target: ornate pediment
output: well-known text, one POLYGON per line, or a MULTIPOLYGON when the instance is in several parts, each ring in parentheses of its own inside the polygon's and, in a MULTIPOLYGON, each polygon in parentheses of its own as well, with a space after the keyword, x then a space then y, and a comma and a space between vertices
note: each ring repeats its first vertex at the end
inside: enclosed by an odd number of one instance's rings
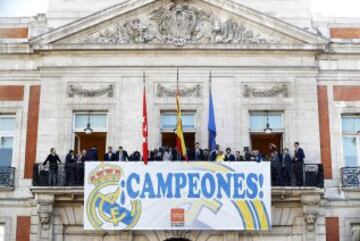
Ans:
POLYGON ((252 44, 281 43, 271 35, 265 34, 253 29, 245 22, 231 16, 223 19, 213 12, 209 10, 200 9, 190 5, 187 1, 173 2, 167 6, 158 8, 147 14, 126 19, 122 19, 114 22, 95 31, 91 31, 78 39, 78 43, 89 44, 113 44, 118 45, 151 43, 170 44, 181 46, 188 44, 206 43, 237 44, 252 44))
POLYGON ((124 0, 123 2, 70 23, 33 38, 30 42, 35 49, 99 49, 114 48, 118 49, 127 48, 171 48, 175 46, 186 46, 190 48, 214 48, 237 49, 241 48, 290 49, 303 49, 307 50, 320 49, 326 45, 327 41, 320 37, 292 25, 260 13, 240 4, 231 1, 209 0, 124 0))

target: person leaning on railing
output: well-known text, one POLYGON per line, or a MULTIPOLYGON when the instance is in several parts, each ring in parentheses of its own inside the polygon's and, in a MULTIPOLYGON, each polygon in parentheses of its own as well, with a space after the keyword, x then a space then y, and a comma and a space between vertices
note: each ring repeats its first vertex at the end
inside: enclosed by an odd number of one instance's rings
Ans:
POLYGON ((58 164, 61 164, 61 161, 59 157, 56 153, 56 149, 55 148, 51 148, 50 150, 50 154, 48 155, 46 159, 43 163, 44 166, 48 164, 49 163, 50 176, 49 183, 50 186, 56 186, 58 183, 58 164))

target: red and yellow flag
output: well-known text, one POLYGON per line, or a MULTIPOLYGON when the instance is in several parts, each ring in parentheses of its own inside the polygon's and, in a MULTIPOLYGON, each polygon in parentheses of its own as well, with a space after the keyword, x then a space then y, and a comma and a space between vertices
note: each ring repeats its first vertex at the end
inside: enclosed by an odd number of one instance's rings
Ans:
POLYGON ((181 116, 182 117, 179 98, 179 94, 177 91, 176 98, 177 116, 176 135, 176 149, 179 154, 186 160, 188 160, 186 147, 183 132, 182 120, 181 116))

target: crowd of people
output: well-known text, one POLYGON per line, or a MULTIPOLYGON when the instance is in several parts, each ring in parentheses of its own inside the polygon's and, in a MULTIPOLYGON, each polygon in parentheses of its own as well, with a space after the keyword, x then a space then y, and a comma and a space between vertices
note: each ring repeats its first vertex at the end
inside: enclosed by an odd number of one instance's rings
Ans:
MULTIPOLYGON (((205 149, 201 149, 199 143, 196 143, 194 148, 187 151, 187 157, 182 156, 173 148, 167 146, 149 151, 148 161, 176 161, 180 160, 203 161, 230 162, 253 161, 255 162, 270 161, 271 165, 271 180, 273 186, 289 186, 294 185, 299 186, 303 186, 303 167, 305 156, 303 149, 300 146, 299 142, 294 142, 294 153, 292 156, 287 147, 280 152, 275 144, 269 143, 269 151, 270 155, 266 156, 262 154, 259 150, 252 150, 248 147, 244 147, 242 152, 238 151, 232 152, 231 148, 226 148, 224 152, 218 143, 214 150, 205 149)), ((74 150, 70 150, 65 159, 65 167, 68 185, 72 185, 76 176, 83 175, 83 168, 74 168, 78 164, 82 165, 85 162, 99 160, 98 152, 96 147, 93 147, 88 150, 79 151, 75 153, 74 150)), ((114 151, 112 147, 108 147, 107 151, 102 159, 105 161, 141 161, 142 157, 140 152, 136 151, 129 155, 127 151, 120 145, 118 150, 114 151)), ((58 165, 62 163, 56 152, 55 148, 51 148, 50 153, 42 165, 49 165, 50 175, 50 185, 57 185, 58 165)))

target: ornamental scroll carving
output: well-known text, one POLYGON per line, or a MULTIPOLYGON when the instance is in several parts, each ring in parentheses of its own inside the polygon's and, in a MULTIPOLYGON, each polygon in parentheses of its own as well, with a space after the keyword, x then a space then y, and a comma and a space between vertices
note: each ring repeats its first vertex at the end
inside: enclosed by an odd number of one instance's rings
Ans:
MULTIPOLYGON (((184 97, 194 96, 197 97, 201 97, 201 85, 199 84, 196 85, 192 87, 185 87, 179 88, 179 96, 184 97)), ((170 88, 166 87, 161 84, 157 84, 157 97, 175 97, 177 92, 176 88, 170 88)))
POLYGON ((71 97, 77 96, 89 98, 99 97, 100 96, 107 95, 107 97, 113 97, 114 95, 114 86, 115 85, 111 84, 105 87, 97 89, 87 89, 79 85, 70 84, 68 87, 68 97, 73 98, 71 97))
POLYGON ((265 35, 255 31, 245 24, 244 22, 229 18, 225 20, 221 20, 214 13, 189 6, 188 2, 186 1, 174 1, 167 7, 163 7, 155 10, 149 15, 135 17, 121 22, 116 22, 95 32, 88 34, 81 39, 79 43, 98 44, 116 44, 121 45, 130 44, 161 43, 172 44, 178 46, 182 46, 186 44, 201 43, 243 44, 278 43, 270 34, 265 35))
POLYGON ((243 96, 248 98, 251 97, 275 97, 279 95, 281 95, 284 97, 289 97, 289 89, 288 84, 281 84, 273 85, 273 86, 269 88, 259 87, 252 87, 247 84, 246 83, 243 87, 243 96))

